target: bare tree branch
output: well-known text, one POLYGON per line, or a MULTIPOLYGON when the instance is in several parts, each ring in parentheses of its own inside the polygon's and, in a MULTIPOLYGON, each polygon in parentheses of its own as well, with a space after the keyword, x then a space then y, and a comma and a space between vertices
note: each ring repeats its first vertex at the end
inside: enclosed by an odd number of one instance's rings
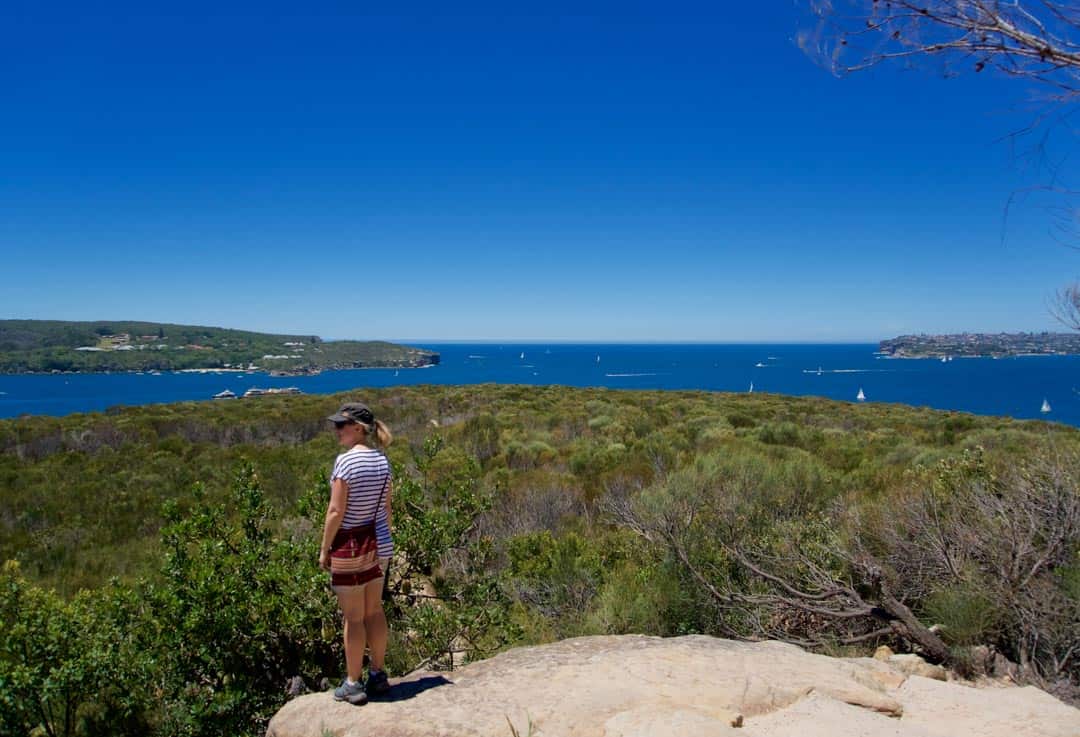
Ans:
POLYGON ((1080 282, 1075 282, 1070 285, 1061 289, 1053 298, 1050 305, 1051 314, 1060 322, 1074 330, 1080 330, 1080 282))
MULTIPOLYGON (((803 0, 816 24, 797 33, 796 42, 806 54, 838 76, 864 70, 888 62, 916 63, 930 58, 940 62, 947 77, 955 74, 958 66, 979 73, 988 67, 1046 92, 1034 123, 1008 136, 1014 140, 1030 132, 1048 118, 1066 121, 1080 95, 1080 10, 1076 1, 1029 0, 803 0)), ((1045 137, 1027 155, 1033 157, 1041 174, 1049 172, 1049 183, 1012 192, 1004 208, 1001 233, 1003 241, 1011 207, 1025 195, 1035 191, 1056 194, 1066 205, 1056 209, 1051 237, 1075 249, 1080 241, 1080 217, 1073 203, 1076 193, 1059 180, 1061 165, 1045 158, 1045 137)), ((1050 311, 1059 321, 1075 330, 1080 330, 1079 286, 1075 283, 1051 297, 1050 311)))
POLYGON ((1080 19, 1071 3, 974 0, 808 0, 808 8, 817 21, 815 28, 799 32, 796 41, 806 53, 837 75, 858 71, 892 60, 915 60, 926 57, 939 58, 951 74, 950 64, 961 62, 977 73, 990 66, 1010 76, 1026 78, 1051 91, 1054 100, 1070 100, 1080 94, 1080 19))
POLYGON ((746 637, 766 637, 811 647, 819 647, 829 642, 848 644, 864 642, 886 635, 899 636, 937 662, 950 662, 951 654, 940 638, 920 623, 909 608, 892 595, 878 566, 870 562, 853 562, 867 596, 801 552, 787 560, 749 551, 735 542, 719 542, 719 549, 764 586, 758 591, 736 587, 725 577, 711 575, 687 548, 686 539, 702 533, 690 529, 698 509, 695 505, 672 499, 670 504, 654 515, 640 513, 628 497, 608 497, 602 504, 617 523, 654 545, 672 552, 683 568, 721 610, 740 610, 752 628, 751 632, 740 632, 729 628, 725 635, 746 637), (801 617, 789 618, 789 612, 799 612, 801 617), (792 578, 791 571, 799 571, 799 579, 792 578), (889 623, 885 628, 879 626, 882 621, 889 623))

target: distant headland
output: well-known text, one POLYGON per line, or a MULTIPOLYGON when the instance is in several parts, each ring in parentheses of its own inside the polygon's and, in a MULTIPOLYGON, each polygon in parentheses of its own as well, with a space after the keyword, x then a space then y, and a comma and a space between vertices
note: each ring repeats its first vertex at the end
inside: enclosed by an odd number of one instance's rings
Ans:
POLYGON ((418 368, 439 364, 438 352, 381 341, 324 341, 315 335, 278 335, 211 327, 129 321, 98 321, 0 320, 0 373, 135 372, 202 370, 260 371, 278 375, 298 375, 315 374, 325 370, 365 368, 418 368))
POLYGON ((1080 355, 1080 333, 1044 333, 968 333, 941 335, 905 335, 882 341, 878 345, 881 353, 897 358, 933 358, 948 359, 954 357, 999 357, 1029 355, 1080 355))

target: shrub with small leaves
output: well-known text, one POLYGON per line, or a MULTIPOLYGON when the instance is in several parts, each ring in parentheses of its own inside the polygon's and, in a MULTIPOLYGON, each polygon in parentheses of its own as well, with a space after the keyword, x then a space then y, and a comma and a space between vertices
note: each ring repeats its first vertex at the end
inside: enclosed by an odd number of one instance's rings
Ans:
POLYGON ((128 590, 114 585, 97 592, 84 592, 67 602, 51 591, 32 586, 22 577, 17 562, 7 561, 0 572, 0 666, 0 734, 42 734, 54 737, 109 735, 142 735, 148 731, 144 716, 147 693, 136 686, 139 672, 147 665, 146 657, 130 646, 123 634, 137 616, 137 602, 128 590))
POLYGON ((206 505, 199 488, 194 489, 195 503, 189 514, 181 515, 176 504, 167 505, 163 540, 166 550, 162 584, 151 589, 159 657, 165 683, 163 726, 166 733, 180 735, 262 734, 270 716, 286 700, 286 684, 297 675, 312 684, 337 671, 336 606, 309 545, 274 538, 269 530, 270 512, 252 467, 244 466, 237 475, 228 504, 206 505))

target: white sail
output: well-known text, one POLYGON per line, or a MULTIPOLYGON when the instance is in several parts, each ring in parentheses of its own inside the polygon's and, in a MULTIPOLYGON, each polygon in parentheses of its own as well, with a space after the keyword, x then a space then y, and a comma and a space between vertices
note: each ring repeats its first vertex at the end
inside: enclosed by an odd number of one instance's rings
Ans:
POLYGON ((748 393, 753 393, 754 389, 754 386, 752 380, 749 387, 748 393))
POLYGON ((1043 402, 1040 409, 1040 413, 1047 413, 1051 412, 1051 407, 1047 399, 1044 398, 1043 402))
POLYGON ((525 356, 525 352, 521 352, 519 359, 524 360, 525 356))
POLYGON ((863 387, 860 387, 857 394, 856 399, 859 401, 865 401, 866 397, 862 388, 863 387))

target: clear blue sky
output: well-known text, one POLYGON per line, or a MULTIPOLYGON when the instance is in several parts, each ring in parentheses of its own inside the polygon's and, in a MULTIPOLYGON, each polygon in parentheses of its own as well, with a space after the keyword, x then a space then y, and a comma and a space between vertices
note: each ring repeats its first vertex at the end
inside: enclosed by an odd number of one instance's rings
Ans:
POLYGON ((1046 311, 1047 296, 1080 274, 1080 255, 1053 240, 1050 200, 1033 197, 1013 209, 1002 239, 1003 212, 1011 192, 1039 181, 999 139, 1034 117, 1026 88, 987 73, 944 80, 932 67, 914 72, 892 67, 838 80, 809 60, 791 40, 809 21, 789 2, 735 3, 184 3, 154 11, 155 3, 8 2, 0 12, 0 318, 138 319, 350 338, 776 341, 873 341, 900 333, 1060 329, 1046 311))

